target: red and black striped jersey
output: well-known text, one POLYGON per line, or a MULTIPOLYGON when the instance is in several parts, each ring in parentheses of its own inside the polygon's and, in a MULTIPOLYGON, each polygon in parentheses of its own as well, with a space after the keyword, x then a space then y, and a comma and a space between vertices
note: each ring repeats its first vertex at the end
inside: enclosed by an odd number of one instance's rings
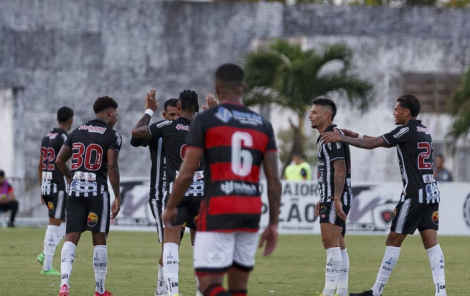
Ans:
POLYGON ((205 196, 201 205, 199 214, 198 231, 217 231, 221 232, 244 231, 258 231, 262 205, 260 194, 259 183, 260 170, 264 155, 267 151, 273 151, 277 149, 271 124, 260 116, 242 104, 225 103, 211 108, 196 116, 191 125, 191 129, 186 140, 187 146, 204 149, 205 173, 205 196))
POLYGON ((68 136, 67 132, 64 130, 59 128, 55 128, 49 132, 42 138, 41 145, 42 169, 42 177, 41 175, 42 182, 41 189, 43 195, 49 195, 58 191, 59 190, 65 190, 67 185, 66 181, 63 174, 60 171, 55 165, 56 158, 65 141, 67 140, 68 136))

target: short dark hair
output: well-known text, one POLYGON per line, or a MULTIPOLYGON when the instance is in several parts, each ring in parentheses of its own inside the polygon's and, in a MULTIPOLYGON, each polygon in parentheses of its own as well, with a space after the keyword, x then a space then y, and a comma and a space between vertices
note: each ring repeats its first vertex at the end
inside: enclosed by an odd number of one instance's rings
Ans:
POLYGON ((299 152, 294 152, 293 155, 293 157, 298 157, 304 160, 306 159, 305 153, 301 152, 297 151, 299 152))
POLYGON ((0 177, 5 177, 5 172, 2 170, 0 170, 0 177))
POLYGON ((104 97, 100 97, 96 100, 95 101, 93 105, 93 109, 95 113, 95 114, 99 113, 104 110, 111 108, 112 109, 117 109, 118 107, 118 105, 116 101, 112 98, 108 96, 102 96, 104 97))
POLYGON ((417 117, 420 112, 420 102, 417 97, 411 94, 407 94, 399 97, 396 100, 399 104, 402 107, 409 110, 412 117, 417 117))
POLYGON ((187 89, 180 93, 179 98, 180 103, 181 101, 181 108, 184 110, 190 110, 195 112, 199 112, 198 96, 196 92, 189 89, 187 89))
POLYGON ((230 63, 226 63, 218 67, 216 71, 215 76, 216 80, 224 86, 233 88, 235 87, 239 87, 244 85, 244 81, 245 75, 243 69, 239 66, 235 64, 230 63))
POLYGON ((336 114, 337 110, 336 104, 330 99, 323 97, 317 97, 312 101, 312 105, 315 105, 328 106, 331 108, 332 116, 332 121, 333 121, 336 114))
POLYGON ((64 122, 68 120, 74 116, 74 111, 70 108, 66 106, 63 106, 57 110, 57 118, 59 122, 64 122))
POLYGON ((443 159, 444 161, 445 159, 444 155, 440 154, 439 154, 435 157, 438 158, 439 157, 443 159))
POLYGON ((168 100, 164 102, 164 111, 166 112, 168 107, 177 107, 177 105, 178 99, 175 98, 172 98, 168 99, 168 100))

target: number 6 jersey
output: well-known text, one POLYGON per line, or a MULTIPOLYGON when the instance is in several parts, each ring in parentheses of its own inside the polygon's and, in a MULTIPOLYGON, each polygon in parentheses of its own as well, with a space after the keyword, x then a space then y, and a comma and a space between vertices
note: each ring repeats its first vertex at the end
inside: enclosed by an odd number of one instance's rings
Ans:
POLYGON ((253 111, 241 104, 225 103, 211 108, 196 116, 191 123, 191 129, 186 141, 188 146, 204 150, 205 170, 205 195, 200 209, 198 231, 217 231, 222 232, 245 231, 254 232, 258 231, 262 207, 259 186, 260 167, 263 161, 264 153, 277 150, 272 125, 253 111))
POLYGON ((96 196, 107 190, 107 175, 108 171, 107 162, 107 151, 110 149, 120 151, 122 142, 121 135, 103 121, 98 119, 95 119, 81 125, 72 132, 67 140, 64 144, 72 149, 71 168, 72 177, 69 194, 71 196, 96 196))
POLYGON ((428 128, 421 124, 421 120, 409 120, 406 125, 399 127, 388 133, 381 136, 390 147, 396 146, 403 184, 403 188, 401 201, 411 198, 416 199, 421 203, 436 203, 440 201, 440 193, 436 182, 433 176, 433 142, 428 128))

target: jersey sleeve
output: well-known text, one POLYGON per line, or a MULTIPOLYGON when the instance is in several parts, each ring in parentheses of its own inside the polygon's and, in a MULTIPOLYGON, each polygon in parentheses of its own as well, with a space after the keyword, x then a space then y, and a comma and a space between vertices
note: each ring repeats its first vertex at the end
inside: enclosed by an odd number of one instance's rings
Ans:
POLYGON ((412 138, 412 134, 409 127, 407 126, 400 126, 390 132, 383 135, 381 136, 384 140, 390 147, 394 147, 398 145, 411 139, 412 138))
POLYGON ((130 144, 134 147, 140 147, 140 146, 144 147, 148 146, 149 142, 150 142, 150 138, 142 138, 138 139, 138 138, 131 137, 130 144))
POLYGON ((198 115, 191 121, 190 130, 187 136, 186 137, 186 144, 189 146, 204 149, 205 145, 205 130, 204 121, 202 118, 204 114, 200 115, 198 115))
POLYGON ((164 128, 172 123, 172 121, 170 120, 163 120, 154 123, 148 126, 149 132, 152 137, 163 137, 164 128))
POLYGON ((268 121, 266 121, 267 134, 268 138, 268 143, 266 151, 268 152, 271 151, 277 151, 276 139, 275 138, 273 129, 272 124, 268 121))
POLYGON ((67 138, 64 142, 63 145, 67 146, 71 148, 72 148, 73 144, 73 137, 75 134, 75 129, 67 138))
POLYGON ((331 162, 333 162, 337 160, 345 159, 345 155, 344 144, 340 142, 336 142, 334 143, 329 143, 325 145, 327 151, 331 162))
POLYGON ((112 136, 110 136, 110 142, 108 148, 108 149, 115 150, 115 151, 120 152, 121 147, 122 143, 122 138, 120 134, 118 132, 114 131, 113 132, 112 136))

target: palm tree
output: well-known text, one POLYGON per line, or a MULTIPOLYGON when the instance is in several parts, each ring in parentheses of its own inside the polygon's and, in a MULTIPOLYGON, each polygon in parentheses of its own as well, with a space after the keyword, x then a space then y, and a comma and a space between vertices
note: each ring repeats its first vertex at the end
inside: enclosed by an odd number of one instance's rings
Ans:
POLYGON ((281 39, 277 39, 270 46, 268 50, 248 54, 245 58, 245 68, 247 88, 247 94, 244 99, 245 105, 274 104, 289 109, 296 113, 298 117, 298 126, 289 120, 293 133, 293 143, 290 154, 284 163, 284 168, 289 164, 295 152, 304 152, 303 142, 305 142, 304 121, 313 99, 319 96, 325 96, 332 92, 336 92, 349 101, 352 106, 365 112, 373 98, 373 87, 371 83, 361 79, 352 72, 353 68, 352 59, 353 55, 352 50, 343 44, 337 44, 325 46, 322 51, 310 50, 302 51, 301 46, 296 44, 291 44, 281 39), (326 65, 334 61, 340 61, 342 65, 341 69, 334 71, 323 71, 326 65))
POLYGON ((470 118, 470 68, 465 75, 463 79, 462 87, 455 93, 452 96, 448 104, 449 112, 454 118, 452 125, 447 137, 448 143, 450 147, 452 147, 455 152, 456 144, 460 138, 462 140, 467 144, 469 144, 470 118))

